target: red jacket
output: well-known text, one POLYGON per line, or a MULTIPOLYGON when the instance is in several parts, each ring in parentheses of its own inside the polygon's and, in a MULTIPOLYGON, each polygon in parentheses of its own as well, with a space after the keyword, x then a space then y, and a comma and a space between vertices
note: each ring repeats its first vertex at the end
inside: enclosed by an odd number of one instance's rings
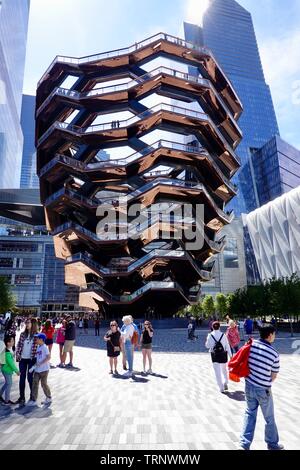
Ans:
POLYGON ((241 377, 247 377, 250 373, 248 362, 252 343, 253 340, 250 338, 246 344, 232 357, 228 363, 229 377, 232 381, 239 382, 241 377))

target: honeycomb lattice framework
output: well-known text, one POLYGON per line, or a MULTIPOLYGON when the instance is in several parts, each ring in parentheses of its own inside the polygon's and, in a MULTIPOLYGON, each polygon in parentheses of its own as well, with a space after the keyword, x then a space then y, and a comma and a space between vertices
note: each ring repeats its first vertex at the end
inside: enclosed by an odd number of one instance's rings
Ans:
POLYGON ((102 303, 104 309, 143 314, 149 307, 160 313, 168 315, 183 305, 195 302, 199 297, 201 282, 212 279, 212 266, 208 261, 224 248, 224 240, 215 241, 215 235, 234 215, 224 212, 224 206, 237 192, 230 180, 240 166, 234 150, 240 141, 242 134, 236 122, 242 111, 242 106, 234 90, 209 50, 161 33, 127 49, 81 58, 56 57, 38 84, 36 115, 37 166, 40 179, 41 197, 45 210, 47 223, 54 236, 56 256, 66 259, 66 282, 81 287, 80 304, 95 309, 102 303), (167 216, 167 208, 189 203, 191 217, 184 222, 197 233, 196 216, 197 205, 205 206, 202 221, 204 228, 203 245, 194 249, 187 249, 185 232, 178 238, 183 217, 167 216), (117 215, 127 213, 123 206, 117 203, 118 196, 126 196, 129 209, 134 204, 144 204, 140 223, 129 227, 129 232, 124 235, 121 222, 109 224, 100 235, 96 228, 106 219, 102 209, 108 204, 115 206, 117 215), (132 154, 127 158, 112 159, 108 156, 110 149, 124 146, 132 148, 132 154), (147 144, 143 138, 155 130, 166 131, 172 138, 157 140, 147 144), (157 58, 169 60, 170 66, 154 66, 150 72, 144 68, 146 64, 157 58), (145 106, 144 99, 152 95, 160 98, 161 102, 150 108, 145 106), (63 82, 69 75, 78 77, 71 89, 62 88, 63 82), (130 111, 133 116, 126 120, 109 117, 123 111, 130 111), (149 218, 147 211, 155 202, 162 209, 149 218), (93 124, 96 118, 108 114, 107 123, 93 124), (114 80, 120 81, 117 85, 107 86, 114 80), (187 72, 181 72, 183 63, 187 72))

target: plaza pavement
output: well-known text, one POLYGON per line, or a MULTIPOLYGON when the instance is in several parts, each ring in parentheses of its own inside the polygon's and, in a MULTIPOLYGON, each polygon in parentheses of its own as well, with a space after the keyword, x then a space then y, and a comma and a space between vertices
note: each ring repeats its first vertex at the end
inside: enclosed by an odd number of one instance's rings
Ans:
MULTIPOLYGON (((242 427, 245 404, 243 391, 244 385, 230 382, 228 394, 221 394, 217 389, 209 354, 205 352, 204 343, 207 331, 200 329, 198 341, 188 344, 186 330, 157 330, 154 337, 153 360, 154 375, 143 377, 140 372, 142 368, 142 352, 135 352, 134 369, 139 372, 134 379, 115 378, 108 374, 108 362, 103 340, 104 330, 100 330, 100 338, 95 338, 93 329, 87 335, 78 336, 74 357, 75 370, 50 369, 49 380, 54 402, 49 408, 33 408, 13 406, 9 409, 0 405, 0 449, 41 449, 46 450, 63 449, 130 450, 134 449, 151 450, 233 450, 238 448, 239 436, 242 427)), ((281 371, 273 387, 276 417, 281 441, 287 449, 300 449, 300 355, 300 338, 290 338, 286 333, 274 343, 281 354, 281 371)), ((265 449, 263 417, 259 413, 253 449, 265 449)), ((12 399, 18 399, 18 378, 14 377, 12 399)), ((53 346, 52 363, 58 364, 58 345, 53 346)), ((39 402, 45 397, 40 389, 39 402)), ((117 369, 123 374, 121 363, 117 369)), ((4 382, 1 375, 0 386, 4 382)))

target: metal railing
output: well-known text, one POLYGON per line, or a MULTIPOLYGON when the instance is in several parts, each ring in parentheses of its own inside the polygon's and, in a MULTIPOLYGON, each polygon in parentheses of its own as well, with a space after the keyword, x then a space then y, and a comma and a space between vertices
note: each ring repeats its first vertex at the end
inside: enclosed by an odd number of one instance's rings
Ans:
POLYGON ((78 65, 85 64, 89 64, 89 63, 129 54, 137 51, 157 41, 162 40, 175 44, 195 52, 207 55, 213 60, 223 76, 238 104, 242 109, 242 105, 236 93, 223 70, 215 58, 211 50, 206 47, 197 45, 183 39, 161 32, 148 38, 129 47, 105 52, 103 53, 80 57, 80 58, 61 56, 56 56, 52 62, 38 82, 37 87, 46 79, 54 65, 57 63, 68 63, 78 65))
POLYGON ((165 148, 173 150, 205 155, 218 175, 233 192, 236 192, 237 187, 223 174, 213 159, 205 149, 201 145, 195 146, 163 140, 160 140, 143 149, 143 154, 140 152, 136 152, 126 157, 121 159, 101 161, 96 163, 90 163, 86 164, 77 160, 74 158, 58 154, 51 160, 47 164, 42 167, 39 173, 40 178, 44 175, 59 162, 70 166, 71 167, 83 172, 95 171, 107 168, 120 167, 124 167, 146 156, 159 148, 165 148))
POLYGON ((205 78, 199 77, 173 69, 167 67, 161 66, 141 76, 131 80, 126 83, 115 85, 111 85, 104 87, 95 88, 89 91, 81 92, 61 87, 56 87, 37 110, 37 116, 45 108, 55 95, 64 97, 73 98, 79 101, 91 97, 114 93, 118 92, 127 91, 150 80, 154 77, 161 75, 165 75, 172 78, 178 78, 187 82, 204 86, 211 89, 222 105, 234 125, 241 134, 242 132, 238 124, 235 120, 231 112, 221 96, 217 91, 211 81, 205 78))
MULTIPOLYGON (((218 216, 227 221, 229 221, 232 217, 232 212, 225 214, 223 210, 218 207, 206 188, 202 183, 182 181, 180 180, 163 178, 159 178, 147 183, 124 198, 124 204, 128 202, 153 188, 160 185, 165 186, 179 187, 192 190, 201 191, 210 203, 216 212, 218 216)), ((62 196, 67 196, 72 199, 73 199, 93 208, 97 208, 98 206, 116 201, 116 198, 112 199, 111 197, 103 198, 100 200, 93 198, 88 198, 66 188, 62 188, 46 199, 45 206, 47 206, 62 196)))
POLYGON ((67 264, 72 264, 78 262, 82 262, 93 268, 97 271, 105 275, 110 275, 120 273, 127 273, 133 271, 147 262, 155 258, 185 258, 185 251, 181 250, 170 250, 154 249, 144 256, 134 261, 129 263, 125 266, 121 266, 122 262, 120 259, 118 266, 105 267, 99 263, 98 263, 93 260, 88 256, 81 253, 76 254, 67 258, 67 264))
MULTIPOLYGON (((151 116, 156 113, 164 111, 183 116, 195 118, 209 123, 227 151, 238 164, 240 164, 240 160, 228 143, 216 125, 206 113, 196 111, 165 103, 160 103, 138 115, 132 117, 126 120, 119 121, 118 129, 125 129, 137 122, 141 121, 146 118, 151 116)), ((110 130, 116 130, 113 126, 113 120, 107 123, 92 125, 86 128, 59 121, 55 121, 49 128, 38 140, 38 146, 42 144, 55 129, 62 129, 68 132, 74 133, 78 135, 83 135, 110 130)))
POLYGON ((40 172, 40 176, 42 176, 48 172, 56 163, 61 162, 83 171, 92 171, 107 167, 121 166, 125 166, 141 158, 145 157, 152 152, 163 147, 168 149, 198 154, 199 153, 209 156, 208 152, 200 144, 197 146, 193 146, 164 140, 160 140, 143 149, 143 155, 139 152, 135 152, 127 157, 120 159, 100 161, 98 162, 85 164, 73 157, 69 157, 61 154, 56 154, 54 158, 41 168, 40 172))
MULTIPOLYGON (((132 117, 126 120, 119 121, 118 129, 124 129, 139 121, 140 121, 158 112, 166 111, 207 121, 211 121, 207 114, 200 112, 165 103, 160 103, 138 115, 132 117)), ((38 140, 38 146, 56 129, 62 129, 77 134, 86 134, 100 132, 106 130, 117 129, 113 127, 113 121, 101 124, 97 124, 84 128, 64 122, 56 121, 49 128, 38 140)))
POLYGON ((117 296, 110 293, 101 286, 95 283, 94 283, 84 290, 84 292, 93 292, 102 294, 103 296, 112 301, 121 302, 129 302, 144 294, 147 291, 153 289, 161 290, 166 289, 175 289, 183 292, 181 287, 178 283, 174 282, 162 281, 151 281, 135 291, 131 294, 117 296))
POLYGON ((197 51, 210 56, 213 58, 212 53, 208 48, 194 45, 194 44, 176 37, 163 33, 159 33, 146 39, 131 46, 114 50, 92 55, 80 57, 79 58, 67 56, 56 56, 38 82, 37 86, 39 86, 41 83, 47 76, 53 67, 57 63, 68 63, 78 65, 84 64, 88 64, 92 62, 97 62, 102 60, 129 54, 145 47, 159 40, 164 40, 184 47, 190 49, 197 51))

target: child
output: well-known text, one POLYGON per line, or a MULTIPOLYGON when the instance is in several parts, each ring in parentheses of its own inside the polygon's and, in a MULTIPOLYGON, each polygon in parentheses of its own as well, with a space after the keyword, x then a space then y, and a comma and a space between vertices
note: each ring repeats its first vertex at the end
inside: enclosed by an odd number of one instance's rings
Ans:
POLYGON ((4 339, 5 347, 5 364, 2 365, 1 370, 5 380, 5 382, 0 392, 0 401, 5 405, 9 405, 16 404, 10 400, 10 393, 12 385, 12 379, 13 373, 20 375, 19 369, 18 369, 13 356, 12 349, 14 345, 14 339, 12 336, 8 336, 4 339), (5 391, 5 400, 2 396, 5 391))
POLYGON ((48 348, 45 343, 46 339, 46 335, 44 333, 40 333, 36 335, 37 339, 38 346, 37 351, 37 357, 36 364, 30 369, 30 373, 34 369, 34 374, 32 388, 32 399, 28 402, 28 406, 36 406, 36 403, 38 395, 39 382, 41 381, 41 385, 46 396, 45 401, 41 403, 45 405, 50 405, 52 401, 50 388, 47 383, 47 379, 50 367, 49 360, 50 362, 50 354, 48 348))

